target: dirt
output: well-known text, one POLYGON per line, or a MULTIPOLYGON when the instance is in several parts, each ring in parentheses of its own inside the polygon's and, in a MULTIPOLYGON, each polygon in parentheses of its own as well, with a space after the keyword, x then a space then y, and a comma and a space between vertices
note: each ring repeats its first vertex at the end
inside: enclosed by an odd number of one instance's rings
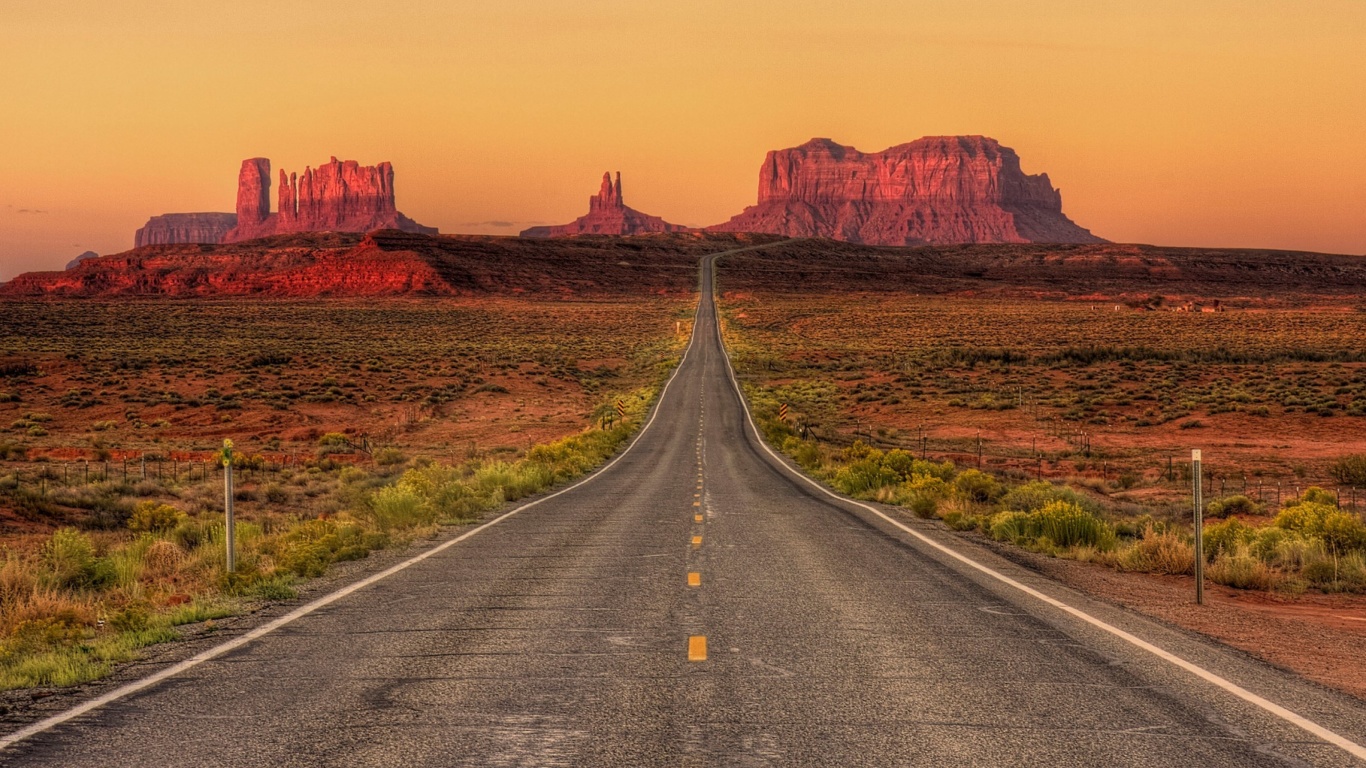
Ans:
POLYGON ((1204 605, 1196 605, 1194 577, 1121 572, 1100 565, 1045 556, 994 541, 982 535, 960 534, 1014 561, 1074 589, 1184 629, 1197 632, 1318 683, 1366 700, 1366 603, 1366 596, 1308 593, 1292 596, 1234 589, 1207 582, 1204 605))

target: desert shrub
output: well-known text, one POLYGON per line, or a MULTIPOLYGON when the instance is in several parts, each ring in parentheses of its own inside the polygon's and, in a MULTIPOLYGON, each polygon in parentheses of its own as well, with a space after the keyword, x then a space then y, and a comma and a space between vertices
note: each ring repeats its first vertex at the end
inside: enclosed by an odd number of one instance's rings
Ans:
POLYGON ((181 547, 171 541, 163 539, 157 539, 149 544, 142 555, 142 561, 144 568, 144 573, 153 578, 165 578, 177 572, 185 562, 187 554, 181 547))
POLYGON ((786 437, 783 444, 784 451, 790 455, 798 465, 810 472, 817 472, 823 465, 823 455, 818 444, 811 440, 803 440, 794 436, 786 437))
POLYGON ((149 627, 151 616, 148 604, 142 602, 134 602, 115 612, 110 617, 110 627, 120 632, 135 632, 145 630, 149 627))
POLYGON ((1329 472, 1336 481, 1344 485, 1359 487, 1366 487, 1366 454, 1358 454, 1340 457, 1330 465, 1329 472))
POLYGON ((156 532, 169 530, 176 527, 184 516, 180 510, 172 506, 152 501, 146 501, 135 504, 126 524, 130 530, 137 532, 156 532))
POLYGON ((69 648, 81 642, 86 634, 89 619, 73 607, 65 607, 48 616, 21 621, 0 644, 0 662, 10 662, 20 656, 43 652, 53 648, 69 648))
POLYGON ((1003 490, 999 482, 992 476, 975 469, 970 469, 959 474, 954 480, 954 487, 966 498, 977 503, 988 503, 999 497, 1003 490))
POLYGON ((306 521, 278 538, 271 547, 278 569, 304 577, 320 577, 332 562, 360 559, 384 543, 385 537, 378 534, 367 534, 359 525, 319 519, 306 521))
POLYGON ((290 355, 276 352, 259 353, 248 360, 247 365, 251 367, 261 367, 286 365, 291 362, 292 358, 290 355))
POLYGON ((942 501, 948 496, 950 487, 946 481, 938 476, 926 474, 916 474, 902 486, 906 504, 916 516, 927 519, 935 517, 942 501))
POLYGON ((1329 516, 1338 510, 1332 504, 1315 501, 1301 500, 1284 508, 1277 516, 1273 523, 1277 527, 1308 536, 1322 536, 1324 529, 1324 524, 1329 516))
POLYGON ((1101 551, 1112 549, 1116 543, 1113 529, 1104 521, 1071 502, 1056 500, 1033 512, 1007 511, 1000 512, 990 518, 985 527, 993 538, 1026 546, 1055 547, 1064 549, 1080 546, 1091 547, 1101 551))
POLYGON ((1321 535, 1332 552, 1340 553, 1366 549, 1366 527, 1358 517, 1342 510, 1334 510, 1323 518, 1321 535))
POLYGON ((1282 579, 1281 575, 1256 556, 1250 553, 1246 545, 1240 544, 1231 550, 1221 550, 1208 565, 1206 572, 1213 582, 1239 589, 1252 589, 1269 590, 1275 588, 1282 579))
POLYGON ((336 453, 350 453, 353 449, 350 440, 347 435, 341 433, 331 432, 321 436, 318 441, 318 455, 321 457, 336 453))
POLYGON ((1037 519, 1040 539, 1047 539, 1057 546, 1066 548, 1081 545, 1093 547, 1104 551, 1114 546, 1114 531, 1105 522, 1074 503, 1059 500, 1050 503, 1030 516, 1037 519))
POLYGON ((870 456, 853 462, 839 469, 831 482, 834 487, 844 493, 853 496, 866 496, 884 487, 899 485, 903 479, 898 473, 882 464, 880 452, 875 452, 870 456))
POLYGON ((263 492, 263 495, 266 501, 273 504, 283 504, 289 501, 289 494, 283 487, 278 484, 273 483, 266 486, 263 492))
POLYGON ((916 476, 930 476, 945 481, 952 480, 955 470, 953 463, 948 461, 937 463, 916 458, 912 453, 899 449, 894 449, 884 454, 878 454, 879 463, 885 468, 894 472, 903 480, 910 480, 916 476))
POLYGON ((1207 526, 1203 530, 1203 548, 1207 557, 1214 557, 1221 553, 1232 553, 1248 550, 1258 539, 1257 530, 1234 519, 1229 520, 1207 526))
POLYGON ((1167 574, 1188 574, 1194 571, 1194 546, 1183 534, 1150 524, 1145 529, 1142 536, 1129 547, 1121 552, 1117 560, 1121 570, 1167 574))
POLYGON ((1006 541, 1023 545, 1030 542, 1032 529, 1029 518, 1029 513, 1017 511, 1002 511, 990 518, 988 532, 991 537, 999 541, 1006 541))
POLYGON ((1246 515, 1260 515, 1263 510, 1262 506, 1247 496, 1239 494, 1212 501, 1207 505, 1206 514, 1211 517, 1222 518, 1233 514, 1246 515))
POLYGON ((475 495, 487 499, 492 506, 522 498, 552 485, 556 478, 556 472, 549 466, 533 461, 526 461, 515 464, 500 462, 492 462, 478 466, 470 479, 475 495))
POLYGON ((371 516, 379 530, 386 532, 398 529, 404 529, 435 524, 438 516, 438 511, 425 495, 421 493, 410 484, 401 482, 379 489, 372 498, 370 506, 371 516))
POLYGON ((101 588, 118 580, 109 560, 97 557, 94 544, 88 535, 70 527, 58 529, 42 547, 41 556, 46 569, 46 578, 53 587, 72 589, 101 588))
POLYGON ((374 459, 377 465, 382 466, 391 466, 404 463, 405 459, 403 453, 396 448, 388 447, 377 450, 374 454, 374 459))
POLYGON ((1002 496, 1000 502, 1003 509, 1015 511, 1032 512, 1038 510, 1055 501, 1065 501, 1095 514, 1100 514, 1100 504, 1070 488, 1045 481, 1032 481, 1011 489, 1002 496))

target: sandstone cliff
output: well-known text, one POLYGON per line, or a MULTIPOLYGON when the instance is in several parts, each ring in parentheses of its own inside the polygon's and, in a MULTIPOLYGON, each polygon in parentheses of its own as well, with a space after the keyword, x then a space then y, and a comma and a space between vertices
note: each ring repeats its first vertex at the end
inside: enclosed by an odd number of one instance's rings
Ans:
POLYGON ((559 237, 586 234, 617 235, 634 235, 647 233, 688 231, 688 227, 668 223, 659 217, 647 215, 626 206, 622 196, 620 172, 613 183, 610 173, 604 173, 599 193, 589 198, 589 213, 568 224, 561 225, 532 227, 519 233, 524 237, 559 237))
POLYGON ((239 176, 237 203, 237 225, 225 235, 223 242, 236 242, 279 234, 320 231, 365 232, 381 229, 392 229, 414 233, 437 234, 437 229, 420 225, 397 210, 394 189, 394 170, 388 161, 375 166, 361 166, 355 161, 339 161, 333 156, 328 163, 316 169, 306 167, 302 174, 280 172, 279 207, 276 213, 270 213, 271 166, 267 158, 254 158, 243 161, 239 176))
POLYGON ((819 236, 872 245, 910 245, 970 243, 1092 243, 1104 242, 1063 215, 1060 193, 1053 188, 1046 174, 1026 175, 1014 150, 983 136, 926 137, 870 155, 825 139, 814 139, 798 147, 769 152, 760 171, 758 204, 711 230, 772 233, 798 237, 819 236))
POLYGON ((134 247, 181 243, 221 243, 228 231, 237 225, 237 215, 229 213, 172 213, 153 217, 135 233, 134 247))

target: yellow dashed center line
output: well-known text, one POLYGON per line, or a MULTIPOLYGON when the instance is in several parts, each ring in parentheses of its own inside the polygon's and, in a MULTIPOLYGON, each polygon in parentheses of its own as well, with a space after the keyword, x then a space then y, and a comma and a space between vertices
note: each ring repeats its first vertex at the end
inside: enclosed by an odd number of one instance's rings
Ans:
POLYGON ((698 662, 705 661, 707 657, 706 637, 702 635, 694 635, 689 637, 688 648, 688 662, 698 662))
POLYGON ((700 501, 694 501, 693 504, 694 507, 700 507, 700 501))
POLYGON ((698 587, 701 583, 701 577, 700 572, 688 572, 688 585, 691 587, 698 587))
POLYGON ((694 519, 695 523, 702 523, 704 519, 703 514, 695 514, 694 519))
POLYGON ((692 539, 692 546, 697 547, 701 546, 702 542, 702 536, 693 536, 692 539))

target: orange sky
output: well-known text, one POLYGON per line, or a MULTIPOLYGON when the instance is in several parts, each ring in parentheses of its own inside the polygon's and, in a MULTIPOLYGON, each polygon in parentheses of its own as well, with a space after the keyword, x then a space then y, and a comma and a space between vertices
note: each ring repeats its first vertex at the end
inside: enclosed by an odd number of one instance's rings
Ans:
POLYGON ((1018 150, 1027 172, 1049 172, 1072 219, 1109 240, 1185 245, 1252 246, 1366 253, 1366 4, 1359 0, 1095 2, 1091 0, 958 1, 502 0, 496 3, 411 0, 368 2, 238 0, 211 8, 181 0, 4 0, 0 19, 0 281, 28 269, 57 268, 84 249, 108 254, 131 247, 133 231, 153 213, 233 209, 239 160, 260 155, 289 170, 337 157, 395 164, 400 209, 446 232, 510 233, 533 222, 561 223, 582 214, 603 170, 621 170, 627 204, 677 223, 703 225, 721 222, 755 200, 758 167, 765 152, 822 135, 870 152, 926 135, 980 132, 1018 150))

